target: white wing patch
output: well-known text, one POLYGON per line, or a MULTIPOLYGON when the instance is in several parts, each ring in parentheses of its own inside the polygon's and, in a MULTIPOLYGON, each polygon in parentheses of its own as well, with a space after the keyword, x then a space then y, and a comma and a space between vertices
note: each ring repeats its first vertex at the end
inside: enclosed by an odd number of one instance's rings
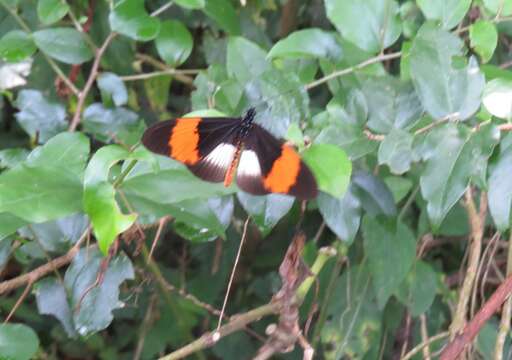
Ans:
POLYGON ((226 169, 228 168, 233 160, 235 154, 236 148, 234 145, 227 143, 221 143, 203 159, 209 165, 217 168, 226 169))
POLYGON ((257 156, 255 152, 251 150, 244 150, 241 155, 240 161, 238 165, 237 176, 242 177, 246 176, 251 177, 261 177, 261 169, 259 161, 257 156))

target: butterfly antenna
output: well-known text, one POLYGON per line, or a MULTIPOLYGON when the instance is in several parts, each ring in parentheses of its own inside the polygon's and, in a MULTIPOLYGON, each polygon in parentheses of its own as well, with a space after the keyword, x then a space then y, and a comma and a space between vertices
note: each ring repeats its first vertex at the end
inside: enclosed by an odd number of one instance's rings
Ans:
POLYGON ((221 326, 230 292, 234 277, 240 258, 241 252, 247 233, 248 225, 250 220, 250 216, 248 216, 244 224, 243 230, 240 243, 235 260, 231 273, 227 288, 224 299, 216 330, 213 335, 213 339, 220 338, 219 330, 221 326))

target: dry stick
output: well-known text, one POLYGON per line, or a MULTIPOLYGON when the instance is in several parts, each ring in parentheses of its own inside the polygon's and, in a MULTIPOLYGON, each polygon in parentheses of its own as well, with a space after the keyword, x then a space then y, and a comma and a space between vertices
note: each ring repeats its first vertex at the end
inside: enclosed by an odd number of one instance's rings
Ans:
POLYGON ((147 260, 147 261, 151 261, 152 259, 153 253, 155 249, 157 243, 161 235, 161 233, 166 224, 169 220, 171 216, 164 216, 159 220, 159 224, 153 241, 150 250, 147 260))
POLYGON ((459 299, 454 317, 450 329, 450 338, 454 339, 464 326, 466 321, 466 317, 469 299, 471 295, 471 291, 474 285, 476 274, 478 268, 482 244, 482 240, 485 224, 485 219, 487 212, 487 199, 485 191, 481 193, 480 202, 480 211, 478 214, 472 195, 472 191, 469 186, 465 194, 467 210, 471 228, 468 263, 466 273, 462 287, 460 291, 459 299))
MULTIPOLYGON (((505 341, 510 328, 510 321, 512 314, 512 298, 509 298, 505 303, 502 310, 501 319, 498 333, 495 345, 494 360, 501 360, 503 357, 503 353, 505 341)), ((507 276, 510 276, 512 273, 512 231, 509 237, 508 245, 507 268, 507 276)))
POLYGON ((24 300, 32 287, 33 283, 34 282, 30 281, 19 298, 16 302, 14 306, 9 313, 4 322, 4 324, 8 323, 18 308, 24 300))
POLYGON ((248 216, 244 224, 243 230, 241 238, 240 243, 232 270, 228 284, 228 285, 221 310, 221 314, 218 321, 217 328, 214 334, 217 334, 221 326, 222 320, 225 310, 229 296, 234 277, 240 257, 242 248, 247 234, 247 230, 250 219, 250 216, 248 216))
MULTIPOLYGON (((428 335, 427 322, 425 314, 421 314, 423 315, 420 315, 420 328, 422 341, 423 343, 427 342, 429 338, 428 335)), ((422 350, 423 354, 423 359, 426 360, 431 360, 431 355, 429 346, 428 345, 424 346, 422 350)))
POLYGON ((145 338, 149 330, 150 330, 153 310, 157 299, 158 298, 154 295, 150 298, 146 313, 143 320, 140 330, 139 337, 134 354, 133 360, 139 360, 141 356, 143 348, 144 348, 145 338))
POLYGON ((107 37, 101 47, 97 50, 96 54, 89 76, 85 85, 83 89, 78 96, 78 100, 76 110, 68 130, 72 132, 74 131, 80 122, 81 117, 81 113, 87 96, 92 87, 95 80, 98 74, 98 71, 101 59, 103 55, 110 43, 115 37, 118 34, 112 31, 107 37))
POLYGON ((494 313, 496 313, 500 307, 512 292, 512 275, 509 275, 477 313, 473 319, 464 327, 463 331, 459 334, 446 346, 441 355, 440 360, 455 360, 462 352, 473 340, 478 334, 480 330, 494 313))
POLYGON ((75 245, 64 255, 53 260, 27 273, 6 281, 0 282, 0 295, 10 291, 26 284, 32 283, 61 267, 70 263, 79 251, 81 243, 85 240, 90 229, 90 226, 82 235, 75 245))
POLYGON ((437 334, 431 337, 427 340, 418 345, 412 349, 404 356, 399 360, 408 360, 421 351, 426 347, 435 342, 449 336, 449 332, 448 331, 437 334))

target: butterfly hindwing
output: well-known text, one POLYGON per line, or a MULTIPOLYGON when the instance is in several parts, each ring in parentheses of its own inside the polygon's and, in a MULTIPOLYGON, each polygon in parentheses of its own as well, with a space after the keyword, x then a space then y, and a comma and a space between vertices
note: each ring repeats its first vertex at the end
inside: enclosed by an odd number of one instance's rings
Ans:
POLYGON ((244 149, 241 156, 237 174, 237 183, 240 188, 245 191, 253 194, 260 195, 268 193, 282 193, 295 196, 300 199, 310 199, 316 197, 318 192, 316 181, 313 175, 307 166, 301 159, 297 152, 290 146, 272 136, 269 132, 258 125, 254 124, 250 135, 244 143, 244 149))
POLYGON ((226 173, 233 159, 236 148, 233 142, 240 119, 234 118, 179 118, 158 123, 147 129, 142 139, 144 146, 153 152, 168 156, 183 163, 197 176, 206 181, 217 182, 223 181, 226 173))

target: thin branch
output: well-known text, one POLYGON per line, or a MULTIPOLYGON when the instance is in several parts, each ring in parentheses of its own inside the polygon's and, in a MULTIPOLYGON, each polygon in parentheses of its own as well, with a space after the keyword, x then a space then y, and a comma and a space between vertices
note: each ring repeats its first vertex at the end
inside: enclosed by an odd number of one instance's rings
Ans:
MULTIPOLYGON (((508 298, 503 307, 502 311, 500 324, 499 329, 496 340, 495 347, 494 356, 494 360, 503 360, 503 352, 506 339, 509 332, 510 326, 510 321, 512 314, 512 298, 508 298)), ((507 266, 507 276, 510 276, 512 273, 512 231, 509 237, 508 245, 507 266)))
POLYGON ((400 52, 395 52, 397 53, 383 54, 375 57, 362 62, 361 63, 351 67, 336 71, 332 73, 305 85, 305 90, 310 90, 329 81, 338 77, 344 76, 354 72, 370 65, 384 61, 398 58, 403 54, 400 52))
MULTIPOLYGON (((204 70, 199 69, 177 69, 171 68, 164 63, 146 54, 136 53, 136 58, 141 61, 149 64, 163 72, 154 76, 169 75, 173 75, 175 79, 186 84, 191 85, 193 84, 193 78, 186 75, 196 75, 204 70)), ((133 79, 138 80, 138 77, 133 79)))
POLYGON ((0 295, 27 284, 36 282, 37 280, 58 269, 70 263, 78 252, 82 243, 87 237, 90 230, 89 226, 77 242, 66 254, 51 261, 27 273, 12 279, 4 281, 0 283, 0 295))
POLYGON ((29 293, 30 289, 32 288, 33 282, 29 282, 25 288, 21 295, 16 302, 14 306, 9 313, 4 322, 4 324, 8 323, 9 322, 11 318, 22 303, 26 297, 29 293))
POLYGON ((449 336, 449 332, 448 331, 437 334, 431 337, 427 340, 418 345, 412 349, 404 356, 399 360, 408 360, 421 351, 426 347, 435 342, 449 336))
POLYGON ((474 339, 478 334, 481 329, 490 318, 494 314, 498 311, 500 307, 510 295, 512 292, 512 275, 509 275, 501 285, 496 290, 485 304, 481 308, 475 316, 453 340, 446 346, 441 355, 440 360, 455 360, 474 339))
POLYGON ((88 94, 91 89, 96 78, 98 74, 98 71, 101 59, 103 55, 110 43, 117 35, 115 32, 111 32, 107 37, 101 47, 96 51, 96 55, 90 72, 89 77, 83 89, 78 96, 78 100, 75 113, 69 127, 69 131, 74 131, 80 122, 81 116, 82 111, 88 94))
POLYGON ((468 308, 468 303, 471 296, 471 292, 475 282, 475 279, 479 264, 482 245, 482 239, 485 226, 485 220, 487 213, 487 199, 485 191, 481 193, 480 204, 480 210, 478 213, 472 195, 471 187, 468 187, 465 194, 465 201, 471 228, 468 263, 464 281, 462 285, 456 310, 452 323, 450 327, 451 339, 455 337, 464 326, 468 308))
POLYGON ((155 17, 162 13, 172 6, 174 2, 174 0, 170 0, 169 2, 163 5, 159 8, 154 11, 150 14, 151 17, 155 17))
MULTIPOLYGON (((421 314, 423 315, 420 315, 420 327, 422 342, 424 343, 428 341, 429 337, 428 338, 427 320, 425 314, 421 314)), ((431 355, 429 346, 427 345, 423 347, 423 359, 426 360, 431 360, 431 355)))
POLYGON ((139 331, 139 337, 134 354, 133 360, 140 360, 144 346, 146 336, 151 327, 152 319, 153 318, 152 314, 156 303, 158 298, 153 294, 150 299, 148 305, 142 324, 139 331))

